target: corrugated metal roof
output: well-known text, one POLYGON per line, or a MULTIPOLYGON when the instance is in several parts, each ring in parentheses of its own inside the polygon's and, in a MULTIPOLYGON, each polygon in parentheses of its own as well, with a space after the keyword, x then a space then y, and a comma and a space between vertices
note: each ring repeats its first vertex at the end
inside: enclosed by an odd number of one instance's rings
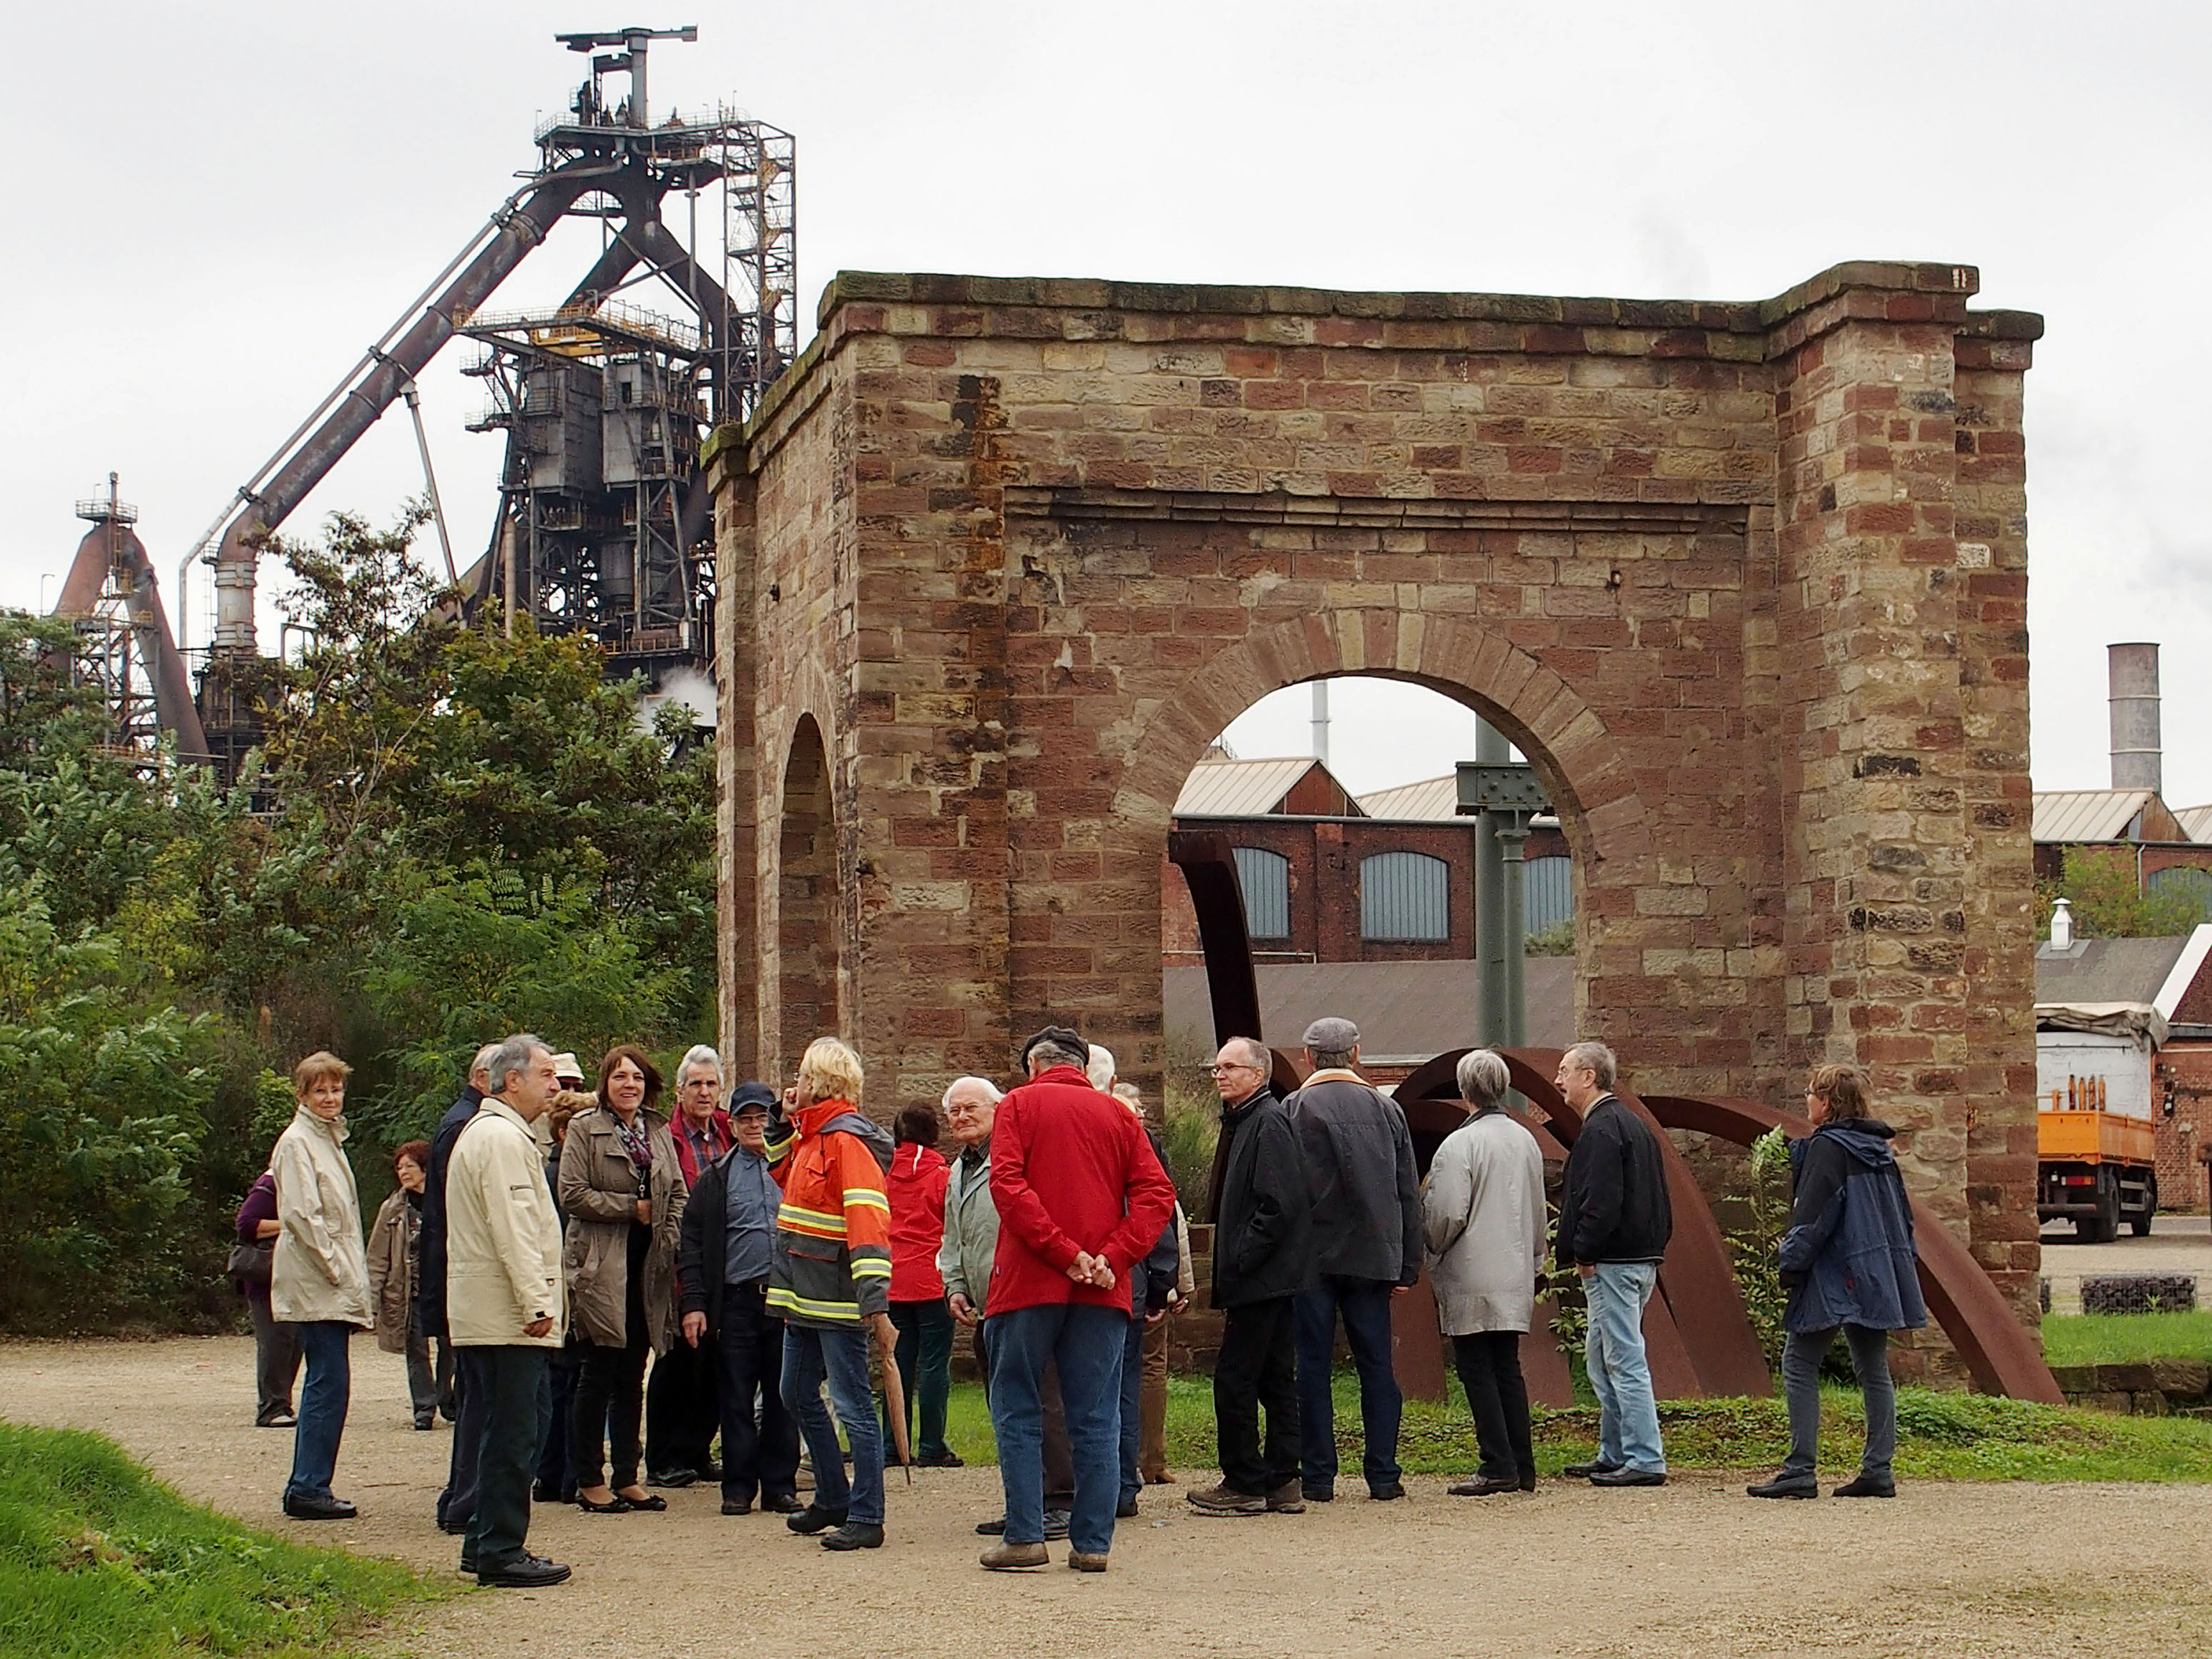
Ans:
POLYGON ((2212 841, 2212 804, 2183 808, 2174 809, 2174 815, 2187 836, 2193 841, 2212 841))
POLYGON ((1273 813, 1293 786, 1319 763, 1310 756, 1246 760, 1201 760, 1192 770, 1178 796, 1174 810, 1176 817, 1249 817, 1273 813))
POLYGON ((1448 821, 1456 817, 1457 788, 1455 774, 1398 786, 1355 798, 1359 806, 1370 817, 1401 821, 1448 821))
POLYGON ((2081 939, 2066 953, 2054 953, 2047 944, 2039 948, 2035 962, 2037 1004, 2154 1003, 2190 942, 2189 936, 2125 939, 2103 938, 2081 939))
POLYGON ((2142 790, 2107 790, 2038 792, 2033 794, 2032 840, 2039 842, 2073 843, 2112 842, 2130 839, 2130 826, 2152 798, 2152 792, 2142 790))
MULTIPOLYGON (((1468 960, 1382 963, 1260 964, 1256 969, 1265 1036, 1274 1047, 1295 1051, 1309 1023, 1327 1014, 1349 1018, 1360 1027, 1363 1056, 1373 1063, 1402 1063, 1475 1042, 1479 1029, 1479 963, 1468 960)), ((1559 1048, 1574 1040, 1574 958, 1562 956, 1527 959, 1525 995, 1529 1044, 1559 1048)), ((1170 1037, 1194 1047, 1210 1047, 1212 1038, 1211 1006, 1203 968, 1176 966, 1164 970, 1165 1020, 1170 1037)))

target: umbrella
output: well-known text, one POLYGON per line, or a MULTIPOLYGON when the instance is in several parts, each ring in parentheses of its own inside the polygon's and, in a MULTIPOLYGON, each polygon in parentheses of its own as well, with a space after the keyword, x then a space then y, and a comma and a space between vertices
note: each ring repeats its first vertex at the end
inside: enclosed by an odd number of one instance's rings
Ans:
POLYGON ((912 1485, 911 1456, 905 1395, 900 1372, 893 1352, 885 1351, 881 1353, 881 1373, 887 1412, 890 1422, 893 1445, 899 1456, 907 1484, 912 1485))

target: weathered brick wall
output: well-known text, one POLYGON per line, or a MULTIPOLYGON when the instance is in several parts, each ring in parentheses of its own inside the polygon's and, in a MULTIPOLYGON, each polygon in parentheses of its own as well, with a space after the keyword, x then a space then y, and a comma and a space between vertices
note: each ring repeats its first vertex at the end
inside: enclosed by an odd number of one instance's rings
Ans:
POLYGON ((2027 1298, 2036 1252, 2015 1132, 2031 1125, 2025 695, 2018 388, 2035 319, 1966 313, 1974 273, 1954 267, 1844 266, 1764 307, 845 276, 823 300, 822 337, 742 441, 717 446, 726 568, 754 567, 726 696, 753 707, 752 833, 752 969, 725 981, 725 1030, 788 1057, 809 1032, 777 1031, 776 857, 787 735, 807 711, 828 734, 838 842, 842 1025, 869 1060, 874 1103, 933 1094, 958 1071, 1006 1074, 1012 1035, 1058 1017, 1109 1045, 1148 1096, 1159 1086, 1162 843, 1184 776, 1215 734, 1267 691, 1331 672, 1384 673, 1423 683, 1480 710, 1529 755, 1561 812, 1577 865, 1578 1012, 1647 1090, 1792 1100, 1807 1062, 1856 1056, 1873 1066, 1916 1188, 2027 1298))

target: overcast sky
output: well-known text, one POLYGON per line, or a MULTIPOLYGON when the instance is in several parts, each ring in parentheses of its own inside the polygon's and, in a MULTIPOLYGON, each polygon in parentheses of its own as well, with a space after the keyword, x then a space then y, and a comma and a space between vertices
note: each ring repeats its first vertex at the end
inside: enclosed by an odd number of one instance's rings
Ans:
MULTIPOLYGON (((2212 801, 2212 526, 2205 510, 2212 12, 2202 4, 1522 3, 913 3, 544 5, 537 0, 380 0, 376 5, 121 3, 44 9, 0 118, 15 167, 3 283, 15 366, 0 414, 0 605, 48 602, 82 530, 70 507, 117 469, 163 581, 228 497, 513 188, 538 116, 562 109, 583 62, 553 45, 554 30, 698 22, 702 40, 653 53, 655 108, 732 102, 799 135, 802 315, 837 268, 1637 296, 1759 299, 1850 258, 1977 264, 1985 306, 2039 311, 2049 323, 2028 386, 2035 782, 2043 788, 2106 784, 2105 643, 2142 637, 2163 642, 2167 798, 2212 801)), ((1459 711, 1418 713, 1347 692, 1338 699, 1337 755, 1359 789, 1447 770, 1471 741, 1459 711)), ((484 398, 450 352, 422 382, 441 487, 465 561, 489 534, 500 441, 461 429, 484 398)), ((290 521, 295 533, 339 507, 386 519, 421 481, 410 434, 395 410, 290 521)), ((573 239, 540 251, 501 296, 523 301, 564 293, 594 249, 573 239)), ((1237 728, 1247 754, 1304 748, 1305 693, 1237 728)), ((201 638, 209 600, 203 572, 190 606, 201 638)))

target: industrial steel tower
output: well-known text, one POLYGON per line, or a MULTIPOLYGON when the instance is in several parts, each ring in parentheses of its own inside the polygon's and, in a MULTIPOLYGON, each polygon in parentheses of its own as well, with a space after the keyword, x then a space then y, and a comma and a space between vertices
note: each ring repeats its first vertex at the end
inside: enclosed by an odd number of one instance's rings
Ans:
MULTIPOLYGON (((257 737, 229 669, 256 653, 256 564, 272 532, 397 399, 413 401, 414 380, 457 333, 486 348, 467 371, 491 384, 490 406, 471 428, 507 432, 501 508, 486 554, 458 578, 468 603, 557 632, 586 631, 608 647, 614 672, 642 672, 653 685, 676 666, 708 667, 713 643, 710 513, 696 455, 709 425, 744 417, 797 353, 794 142, 791 135, 729 108, 655 117, 648 100, 647 54, 655 40, 696 40, 696 27, 558 35, 561 45, 590 58, 590 71, 563 115, 539 127, 538 167, 236 495, 179 568, 179 583, 196 560, 214 565, 216 608, 194 720, 161 714, 184 757, 208 756, 229 770, 257 737), (599 225, 602 252, 561 304, 541 311, 496 314, 483 308, 501 284, 564 218, 599 225), (682 206, 680 234, 666 210, 682 206)), ((88 536, 58 611, 86 615, 118 566, 88 536)), ((160 647, 178 656, 164 623, 160 647)))

